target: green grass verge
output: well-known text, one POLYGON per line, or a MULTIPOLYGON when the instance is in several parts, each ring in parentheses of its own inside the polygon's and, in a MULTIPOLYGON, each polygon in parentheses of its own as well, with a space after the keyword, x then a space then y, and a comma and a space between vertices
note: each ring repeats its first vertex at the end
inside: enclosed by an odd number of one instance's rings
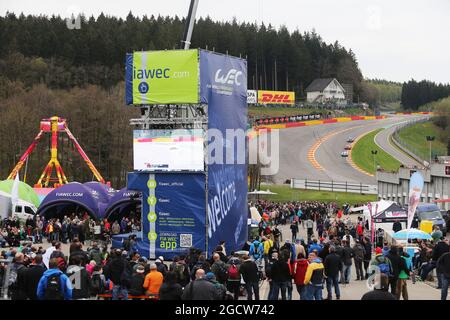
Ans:
POLYGON ((375 135, 383 129, 377 129, 367 134, 357 141, 353 148, 351 153, 353 162, 360 168, 370 173, 375 173, 377 165, 388 171, 396 171, 400 167, 401 163, 380 148, 374 141, 375 135), (371 150, 377 150, 377 154, 375 156, 375 168, 374 165, 374 160, 371 150))
POLYGON ((425 160, 429 160, 429 143, 426 139, 426 136, 434 136, 436 137, 432 144, 432 155, 447 155, 447 149, 445 144, 438 140, 438 137, 442 134, 441 129, 437 127, 431 122, 426 122, 424 123, 418 123, 414 125, 401 129, 398 133, 400 139, 409 146, 410 151, 411 151, 425 160))
MULTIPOLYGON (((314 190, 292 189, 287 185, 261 185, 261 190, 266 190, 268 189, 273 192, 277 193, 277 195, 259 197, 261 199, 265 199, 278 202, 299 201, 313 201, 332 202, 336 202, 340 205, 347 203, 352 205, 366 203, 370 201, 376 201, 377 197, 376 195, 364 195, 352 193, 337 192, 319 191, 314 190)), ((253 199, 249 197, 250 200, 253 199)))

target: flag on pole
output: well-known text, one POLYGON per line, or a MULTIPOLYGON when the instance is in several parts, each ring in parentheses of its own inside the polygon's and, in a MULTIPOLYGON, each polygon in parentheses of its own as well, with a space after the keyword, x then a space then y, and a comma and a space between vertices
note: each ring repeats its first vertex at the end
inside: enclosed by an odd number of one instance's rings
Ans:
POLYGON ((422 191, 424 184, 424 180, 422 176, 419 172, 415 172, 411 177, 410 179, 408 209, 408 214, 407 229, 410 229, 411 227, 415 212, 418 205, 419 204, 422 191))
POLYGON ((14 208, 16 205, 19 199, 19 173, 17 173, 12 187, 11 194, 11 201, 13 209, 13 213, 14 212, 14 208))

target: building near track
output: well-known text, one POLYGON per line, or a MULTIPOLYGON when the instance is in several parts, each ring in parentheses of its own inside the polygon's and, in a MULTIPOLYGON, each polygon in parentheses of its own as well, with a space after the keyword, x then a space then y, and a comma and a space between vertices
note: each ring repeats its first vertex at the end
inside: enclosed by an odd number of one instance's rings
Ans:
MULTIPOLYGON (((421 195, 420 202, 424 202, 431 203, 436 200, 446 200, 450 199, 450 157, 439 157, 437 161, 426 168, 420 169, 412 167, 400 167, 398 172, 392 172, 378 171, 376 176, 378 185, 378 195, 379 199, 391 200, 403 204, 407 204, 408 202, 410 176, 417 171, 421 173, 424 178, 425 184, 421 195)), ((437 203, 441 209, 450 210, 450 203, 445 202, 443 203, 437 203)))
POLYGON ((321 79, 316 79, 306 88, 307 98, 307 103, 320 103, 333 102, 339 104, 346 104, 346 99, 345 90, 343 86, 339 83, 337 79, 333 78, 319 78, 321 79))

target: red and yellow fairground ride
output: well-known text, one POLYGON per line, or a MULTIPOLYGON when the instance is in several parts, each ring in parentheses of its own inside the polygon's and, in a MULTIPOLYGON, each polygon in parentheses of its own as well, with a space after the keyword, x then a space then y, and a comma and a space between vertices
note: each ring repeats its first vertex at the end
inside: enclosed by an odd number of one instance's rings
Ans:
POLYGON ((36 188, 56 188, 68 182, 60 163, 58 159, 58 134, 61 132, 65 132, 97 180, 102 183, 106 182, 84 151, 69 129, 67 125, 66 119, 60 118, 57 115, 50 118, 41 120, 40 125, 40 130, 32 143, 21 157, 19 161, 10 174, 7 179, 15 179, 16 176, 26 162, 28 158, 35 148, 42 137, 44 133, 51 133, 51 147, 50 152, 51 156, 49 161, 36 184, 33 186, 36 188), (56 173, 56 177, 52 179, 52 176, 54 169, 56 173))

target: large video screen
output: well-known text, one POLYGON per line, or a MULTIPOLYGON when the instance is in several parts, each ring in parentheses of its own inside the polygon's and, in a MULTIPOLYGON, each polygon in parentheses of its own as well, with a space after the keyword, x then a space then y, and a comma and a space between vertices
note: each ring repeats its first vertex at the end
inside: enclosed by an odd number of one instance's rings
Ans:
POLYGON ((151 171, 180 171, 184 170, 193 171, 204 171, 204 137, 202 129, 179 129, 177 130, 134 130, 133 135, 133 144, 134 170, 151 171))

